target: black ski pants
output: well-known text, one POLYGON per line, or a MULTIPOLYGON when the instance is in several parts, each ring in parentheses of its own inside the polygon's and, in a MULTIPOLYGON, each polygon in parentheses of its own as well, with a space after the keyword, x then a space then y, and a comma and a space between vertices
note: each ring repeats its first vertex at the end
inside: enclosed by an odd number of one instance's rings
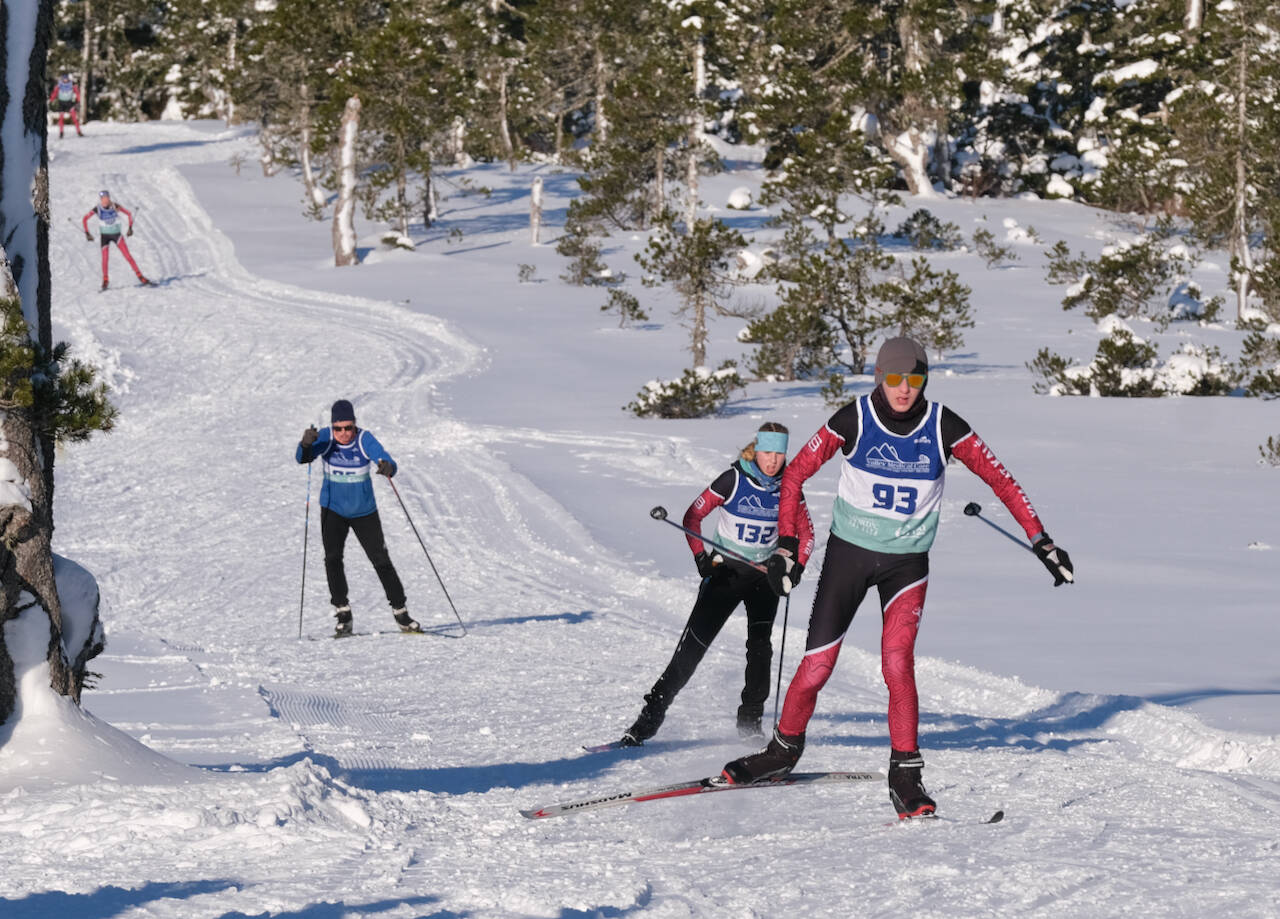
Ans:
POLYGON ((321 512, 321 529, 325 558, 325 567, 332 603, 335 607, 349 605, 348 588, 344 565, 344 547, 349 531, 354 531, 358 541, 372 564, 386 594, 387 600, 393 609, 404 608, 406 600, 404 589, 387 551, 379 517, 377 511, 363 517, 347 518, 323 506, 321 512))
POLYGON ((743 714, 758 718, 770 692, 771 634, 779 600, 769 587, 763 572, 728 561, 701 583, 697 599, 670 662, 653 687, 652 693, 668 704, 689 681, 710 645, 738 605, 744 605, 747 616, 746 663, 741 701, 743 714))

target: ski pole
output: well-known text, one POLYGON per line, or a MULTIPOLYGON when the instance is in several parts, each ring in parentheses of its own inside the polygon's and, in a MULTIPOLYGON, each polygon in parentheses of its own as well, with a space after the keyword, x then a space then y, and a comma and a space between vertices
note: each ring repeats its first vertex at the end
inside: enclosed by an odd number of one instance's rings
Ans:
POLYGON ((969 502, 964 509, 964 514, 967 516, 977 517, 1028 551, 1034 553, 1034 549, 1012 533, 985 517, 981 516, 981 506, 975 502, 969 502))
POLYGON ((312 463, 307 463, 307 493, 306 510, 304 518, 304 547, 302 567, 302 579, 300 591, 299 624, 298 638, 302 639, 304 601, 305 597, 305 580, 309 531, 309 517, 312 474, 311 476, 312 463))
POLYGON ((752 560, 737 552, 713 541, 693 530, 676 523, 668 519, 666 509, 661 506, 656 506, 650 510, 650 515, 653 519, 664 522, 700 540, 704 543, 714 548, 722 554, 740 561, 761 572, 768 572, 764 565, 752 560))
POLYGON ((391 486, 410 526, 413 531, 442 590, 462 629, 464 638, 467 633, 465 626, 429 553, 422 538, 405 505, 393 480, 389 476, 387 480, 391 486))
POLYGON ((788 592, 784 607, 784 622, 779 653, 777 682, 775 689, 774 725, 775 729, 779 722, 779 703, 785 650, 786 632, 789 615, 789 605, 790 595, 788 592))

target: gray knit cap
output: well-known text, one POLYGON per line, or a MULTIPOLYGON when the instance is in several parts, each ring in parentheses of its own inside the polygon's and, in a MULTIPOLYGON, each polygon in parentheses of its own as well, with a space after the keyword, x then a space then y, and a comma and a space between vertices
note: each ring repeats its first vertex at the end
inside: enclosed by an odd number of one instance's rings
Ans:
POLYGON ((928 373, 928 361, 926 352, 922 345, 911 338, 903 337, 895 337, 884 342, 877 355, 875 367, 875 381, 877 386, 883 383, 886 373, 892 372, 901 373, 928 373))

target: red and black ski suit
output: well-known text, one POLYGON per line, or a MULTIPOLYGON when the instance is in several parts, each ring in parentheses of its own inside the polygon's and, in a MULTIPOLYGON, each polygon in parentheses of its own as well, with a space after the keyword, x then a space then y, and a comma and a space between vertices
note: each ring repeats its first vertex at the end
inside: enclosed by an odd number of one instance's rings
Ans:
POLYGON ((58 123, 59 136, 63 137, 66 114, 70 114, 74 126, 78 135, 83 135, 78 115, 78 109, 80 101, 80 89, 71 79, 60 79, 51 92, 49 98, 50 107, 59 114, 58 123))
POLYGON ((124 237, 131 234, 133 229, 133 216, 130 211, 117 203, 112 202, 110 206, 95 205, 83 218, 82 223, 87 238, 92 239, 88 224, 89 219, 96 216, 99 220, 103 284, 104 288, 108 282, 109 244, 114 243, 142 283, 146 283, 146 279, 138 267, 129 250, 124 237), (122 233, 119 221, 120 213, 128 219, 127 231, 122 233))
MULTIPOLYGON (((710 645, 739 604, 744 605, 747 617, 746 664, 739 716, 742 720, 759 719, 768 696, 772 652, 771 635, 778 602, 762 571, 736 559, 728 558, 700 583, 697 599, 670 661, 651 691, 668 704, 690 679, 710 645)), ((703 521, 719 507, 726 521, 742 520, 717 530, 716 541, 749 556, 758 555, 763 562, 776 546, 778 480, 765 478, 753 463, 739 459, 696 498, 684 514, 683 526, 701 534, 703 521), (751 517, 730 513, 739 509, 751 517)), ((793 513, 793 525, 800 539, 799 562, 806 562, 814 546, 814 530, 801 493, 793 513)), ((688 545, 695 556, 705 551, 714 556, 716 550, 698 538, 687 534, 688 545)))
MULTIPOLYGON (((815 595, 804 656, 788 687, 778 729, 785 735, 802 735, 814 711, 818 695, 833 671, 844 637, 867 590, 877 587, 882 613, 882 673, 889 692, 888 725, 893 750, 918 750, 918 700, 914 670, 914 647, 924 607, 928 578, 928 550, 938 515, 934 513, 926 537, 906 526, 881 532, 879 541, 861 538, 855 526, 844 529, 847 538, 831 533, 815 595)), ((888 454, 899 469, 912 469, 917 457, 902 454, 901 443, 930 443, 936 431, 941 440, 931 448, 942 465, 933 471, 929 486, 936 490, 932 498, 939 505, 945 462, 954 456, 987 483, 1033 541, 1044 532, 1040 520, 1020 486, 966 422, 949 409, 920 397, 907 412, 893 412, 878 385, 872 395, 840 408, 802 448, 785 471, 781 485, 779 527, 782 537, 802 534, 804 525, 797 522, 803 483, 837 452, 843 452, 851 480, 858 475, 858 463, 871 456, 882 462, 888 454), (879 441, 895 442, 898 448, 888 452, 879 441)), ((891 486, 879 485, 888 501, 880 506, 889 518, 893 509, 891 486)))

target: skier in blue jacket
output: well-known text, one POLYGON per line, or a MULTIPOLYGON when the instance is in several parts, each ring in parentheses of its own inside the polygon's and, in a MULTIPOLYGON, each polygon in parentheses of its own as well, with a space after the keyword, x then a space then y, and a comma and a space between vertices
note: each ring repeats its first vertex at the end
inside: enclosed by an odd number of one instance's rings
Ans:
POLYGON ((345 542, 349 531, 354 531, 381 582, 398 627, 404 632, 421 632, 421 626, 407 614, 404 589, 386 548, 372 484, 373 472, 392 478, 397 470, 396 463, 371 432, 357 428, 352 402, 341 398, 331 406, 331 426, 318 430, 312 425, 305 431, 296 451, 296 461, 301 464, 321 458, 324 474, 320 496, 322 537, 327 578, 336 620, 335 637, 350 636, 353 628, 343 558, 345 542))

